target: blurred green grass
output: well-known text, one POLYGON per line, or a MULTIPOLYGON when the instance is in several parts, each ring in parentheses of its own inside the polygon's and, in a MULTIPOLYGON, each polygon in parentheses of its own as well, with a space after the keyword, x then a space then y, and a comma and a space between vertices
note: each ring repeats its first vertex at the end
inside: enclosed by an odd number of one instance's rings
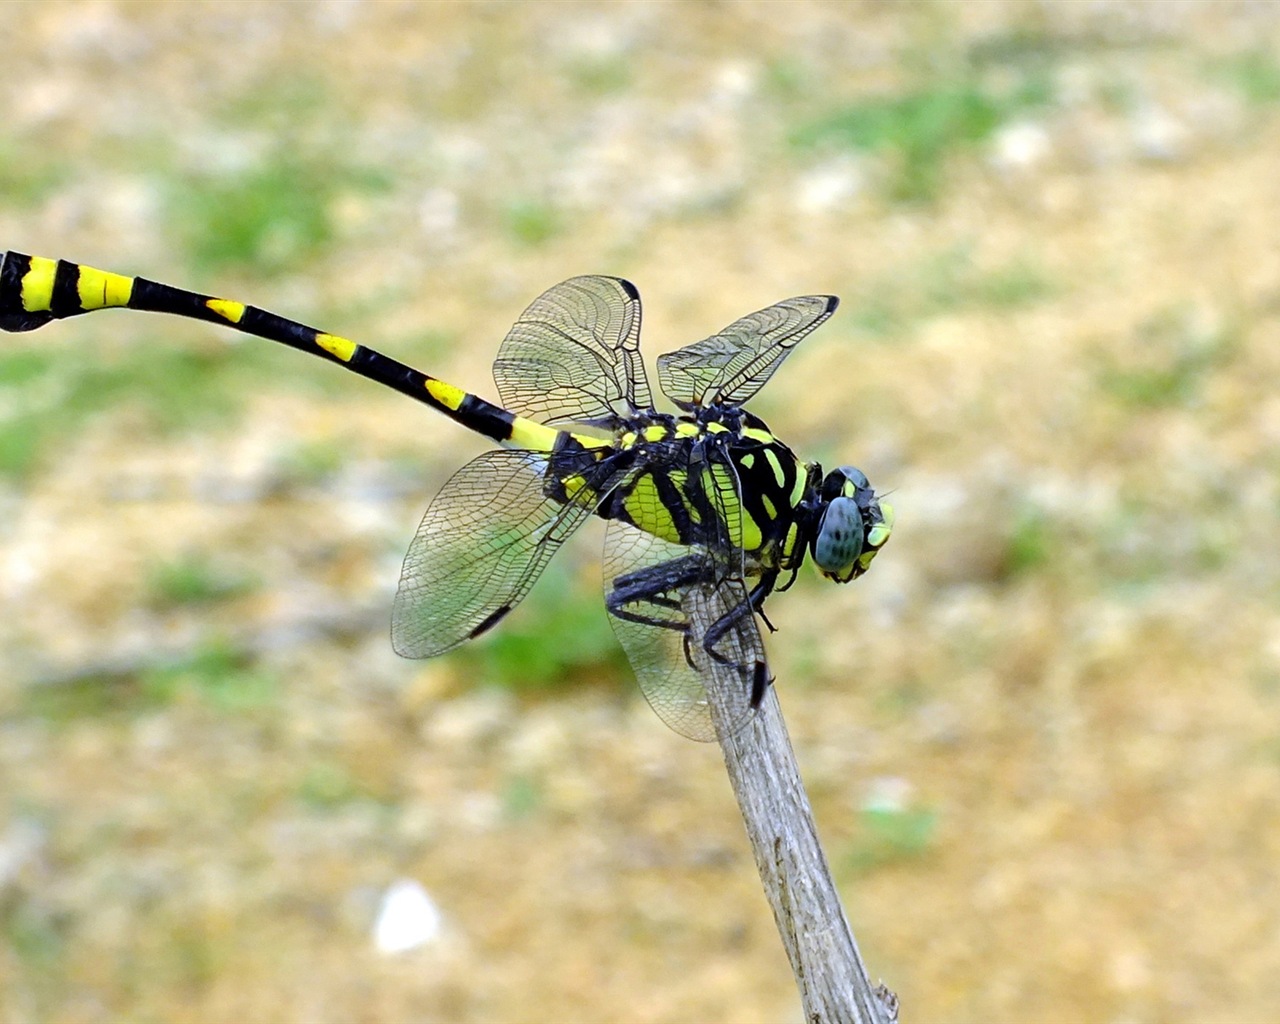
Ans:
POLYGON ((888 867, 924 858, 937 843, 938 815, 934 809, 912 807, 894 808, 873 807, 862 809, 857 822, 858 836, 843 853, 841 867, 843 872, 853 876, 864 875, 879 868, 888 867))
POLYGON ((553 560, 524 602, 491 635, 459 649, 452 657, 461 674, 484 683, 527 695, 544 694, 585 685, 599 687, 602 682, 628 680, 631 671, 608 622, 599 582, 568 563, 570 559, 553 560))
POLYGON ((1208 75, 1213 80, 1225 82, 1237 89, 1243 97, 1256 106, 1265 106, 1280 102, 1280 57, 1272 50, 1264 48, 1249 48, 1236 53, 1220 57, 1208 63, 1208 75))
POLYGON ((1244 343, 1241 326, 1231 320, 1210 324, 1200 322, 1193 307, 1180 303, 1155 312, 1139 325, 1130 344, 1125 349, 1108 353, 1098 373, 1098 385, 1104 393, 1129 406, 1139 409, 1194 405, 1201 397, 1202 390, 1216 372, 1228 364, 1244 343))
MULTIPOLYGON (((758 12, 684 7, 655 22, 637 8, 445 10, 419 38, 404 7, 148 10, 145 18, 96 7, 90 31, 52 5, 10 36, 0 194, 13 246, 43 236, 122 257, 104 265, 233 295, 415 357, 477 389, 511 315, 551 280, 581 271, 625 272, 647 288, 654 322, 685 331, 803 288, 841 292, 846 304, 803 355, 831 373, 783 374, 764 396, 776 429, 828 463, 854 459, 899 490, 901 533, 867 581, 837 595, 814 582, 778 602, 806 620, 775 639, 782 693, 825 830, 851 820, 833 858, 857 902, 860 937, 913 1013, 944 1019, 1195 1019, 1219 1007, 1224 984, 1261 1018, 1275 1009, 1254 911, 1274 854, 1262 828, 1275 784, 1274 521, 1268 246, 1249 230, 1271 212, 1269 187, 1247 165, 1274 152, 1278 65, 1264 25, 1206 8, 1147 19, 1151 6, 1076 8, 798 7, 770 32, 758 12), (906 773, 929 794, 900 808, 850 809, 850 784, 872 773, 906 773), (1046 155, 1003 178, 987 162, 1004 129, 1025 119, 1052 140, 1046 155), (1134 123, 1157 107, 1192 140, 1153 161, 1135 157, 1134 123), (828 159, 851 172, 849 191, 806 210, 801 179, 828 159), (1085 949, 1072 941, 1101 920, 1103 939, 1085 949), (110 33, 118 16, 151 50, 110 33), (122 97, 104 116, 87 93, 122 97)), ((597 576, 562 560, 521 610, 443 664, 384 667, 385 628, 250 659, 211 639, 179 661, 116 678, 14 691, 4 721, 11 815, 41 820, 54 839, 1 903, 0 1016, 19 1002, 41 1019, 78 1018, 83 1007, 130 1019, 305 1016, 289 994, 316 992, 334 1016, 605 1016, 625 1005, 649 1019, 780 1019, 795 998, 757 893, 708 753, 666 742, 656 721, 602 736, 595 687, 636 689, 604 617, 597 576), (432 878, 470 952, 448 979, 370 959, 360 896, 393 870, 432 878), (626 947, 626 970, 599 972, 600 951, 626 947), (490 717, 484 685, 517 694, 490 717)), ((119 314, 50 328, 0 359, 0 466, 14 540, 13 617, 53 651, 111 641, 118 628, 267 605, 229 579, 219 551, 245 552, 271 589, 300 584, 322 600, 394 578, 397 547, 458 452, 444 423, 425 457, 419 420, 397 433, 368 385, 312 360, 119 314), (201 434, 219 458, 240 431, 282 432, 270 397, 288 392, 288 422, 271 499, 206 517, 185 503, 171 527, 208 555, 125 565, 96 555, 145 548, 154 529, 128 509, 78 506, 74 439, 119 411, 128 429, 104 449, 201 434), (390 451, 412 497, 372 497, 346 474, 370 451, 390 451)))
POLYGON ((0 434, 0 474, 19 479, 29 477, 52 447, 66 442, 101 413, 127 405, 144 408, 150 429, 163 434, 214 428, 232 423, 247 397, 249 382, 254 379, 257 357, 220 344, 202 346, 189 341, 179 345, 136 344, 113 348, 109 358, 91 344, 77 348, 29 349, 0 354, 0 393, 10 410, 0 434))
POLYGON ((325 256, 338 239, 332 212, 343 196, 376 194, 388 190, 389 180, 382 171, 344 166, 329 159, 301 155, 282 145, 281 151, 268 154, 260 163, 241 170, 208 176, 204 181, 183 180, 181 188, 172 190, 167 213, 175 240, 196 272, 213 274, 231 267, 255 277, 269 278, 295 269, 300 263, 325 256))
POLYGON ((246 595, 260 588, 263 582, 255 575, 229 567, 215 556, 199 553, 189 553, 178 558, 154 563, 148 572, 146 583, 147 602, 156 609, 206 605, 246 595))
POLYGON ((132 719, 191 699, 218 714, 233 716, 273 706, 279 698, 279 681, 272 672, 258 665, 242 651, 212 635, 178 658, 163 658, 120 676, 89 675, 74 681, 27 688, 21 695, 22 713, 56 726, 69 726, 80 721, 106 719, 132 719))
POLYGON ((563 232, 562 217, 550 203, 531 200, 516 200, 507 204, 503 211, 503 222, 506 232, 514 239, 523 245, 537 247, 549 241, 563 232))
POLYGON ((1018 310, 1055 297, 1062 288, 1031 254, 999 265, 985 267, 978 261, 973 241, 949 246, 923 259, 895 268, 862 285, 844 312, 859 330, 874 337, 901 339, 924 320, 967 309, 1018 310))
MULTIPOLYGON (((1019 118, 1046 111, 1054 101, 1053 71, 1058 51, 1029 36, 1009 36, 992 40, 969 53, 958 47, 931 51, 917 60, 916 81, 896 91, 831 105, 828 110, 808 118, 790 132, 790 144, 800 152, 844 148, 888 157, 889 163, 887 196, 904 202, 935 202, 945 189, 947 165, 954 156, 977 150, 1001 128, 1019 118)), ((774 68, 773 81, 785 97, 815 90, 805 86, 803 70, 774 68)))
POLYGON ((45 149, 37 144, 17 138, 0 137, 0 206, 19 210, 39 205, 54 196, 74 178, 74 168, 51 157, 45 149))

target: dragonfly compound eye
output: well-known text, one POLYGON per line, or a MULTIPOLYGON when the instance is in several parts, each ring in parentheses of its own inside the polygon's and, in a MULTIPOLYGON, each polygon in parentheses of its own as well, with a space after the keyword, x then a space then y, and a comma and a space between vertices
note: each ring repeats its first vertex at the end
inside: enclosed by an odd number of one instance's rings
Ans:
POLYGON ((863 548, 865 529, 862 511, 853 497, 836 497, 829 502, 823 514, 813 548, 813 557, 819 569, 825 574, 842 583, 851 580, 859 556, 863 548))
POLYGON ((862 471, 852 466, 841 466, 828 473, 822 485, 822 498, 827 501, 841 496, 852 497, 861 492, 871 494, 869 481, 862 471))

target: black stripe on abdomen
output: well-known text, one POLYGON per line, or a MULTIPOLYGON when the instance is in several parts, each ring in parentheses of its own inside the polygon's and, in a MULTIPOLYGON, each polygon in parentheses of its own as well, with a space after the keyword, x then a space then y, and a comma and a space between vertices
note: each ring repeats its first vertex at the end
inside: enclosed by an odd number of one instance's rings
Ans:
POLYGON ((85 311, 81 302, 79 289, 80 265, 60 259, 57 263, 50 295, 50 314, 55 318, 65 318, 85 311))
POLYGON ((464 425, 477 432, 498 442, 510 439, 515 418, 514 414, 469 393, 454 414, 448 409, 442 409, 464 425))
POLYGON ((33 330, 50 322, 55 317, 47 311, 30 312, 25 309, 22 299, 22 281, 31 268, 31 258, 26 254, 10 251, 4 253, 0 268, 0 331, 19 332, 33 330))

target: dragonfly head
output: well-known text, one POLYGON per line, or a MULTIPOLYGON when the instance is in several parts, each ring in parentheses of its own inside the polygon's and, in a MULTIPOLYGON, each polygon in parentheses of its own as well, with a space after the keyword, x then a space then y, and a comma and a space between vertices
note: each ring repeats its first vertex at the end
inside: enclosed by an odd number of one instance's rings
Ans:
POLYGON ((872 560, 890 537, 895 514, 889 504, 878 500, 865 475, 858 468, 843 466, 832 470, 824 479, 816 512, 817 527, 812 536, 811 551, 815 563, 824 576, 837 582, 847 583, 866 572, 872 560))

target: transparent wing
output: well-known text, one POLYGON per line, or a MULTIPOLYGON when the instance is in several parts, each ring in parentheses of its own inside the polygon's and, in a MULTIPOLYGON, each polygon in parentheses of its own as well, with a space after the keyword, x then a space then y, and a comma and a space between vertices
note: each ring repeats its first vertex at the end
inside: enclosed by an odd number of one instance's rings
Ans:
POLYGON ((652 398, 639 349, 641 302, 635 286, 621 278, 582 275, 549 288, 526 309, 505 338, 494 365, 495 381, 504 407, 545 423, 592 423, 612 427, 619 418, 652 407, 652 398))
POLYGON ((561 504, 543 495, 543 479, 547 469, 547 458, 539 453, 510 449, 489 451, 464 466, 445 485, 429 507, 406 555, 392 614, 392 643, 398 654, 416 659, 437 655, 492 627, 524 597, 559 547, 593 510, 597 499, 584 488, 582 501, 561 504))
POLYGON ((816 295, 791 298, 745 316, 715 335, 658 358, 659 383, 664 394, 681 408, 688 409, 719 403, 741 405, 753 396, 766 382, 794 347, 834 312, 839 300, 833 296, 816 295))
POLYGON ((609 522, 604 559, 606 603, 614 631, 627 654, 648 702, 661 719, 675 731, 699 741, 717 737, 708 701, 716 700, 724 727, 733 733, 750 719, 770 679, 765 654, 744 578, 745 556, 741 546, 741 508, 738 478, 722 449, 711 444, 693 446, 685 477, 689 503, 698 511, 699 535, 690 546, 676 545, 619 520, 609 522))
POLYGON ((661 719, 676 732, 701 742, 717 738, 708 700, 714 699, 723 709, 727 732, 738 731, 754 715, 753 695, 767 680, 765 653, 743 581, 728 577, 715 579, 713 565, 704 552, 673 544, 615 519, 607 527, 605 557, 605 589, 611 624, 629 659, 646 700, 661 719), (719 630, 712 645, 707 638, 719 630))
POLYGON ((728 620, 728 625, 713 642, 691 643, 689 653, 695 671, 711 696, 716 710, 708 703, 706 708, 714 738, 716 721, 726 736, 735 735, 754 716, 771 680, 762 640, 743 580, 727 579, 714 584, 689 587, 683 594, 682 607, 692 626, 692 633, 705 636, 728 620))

